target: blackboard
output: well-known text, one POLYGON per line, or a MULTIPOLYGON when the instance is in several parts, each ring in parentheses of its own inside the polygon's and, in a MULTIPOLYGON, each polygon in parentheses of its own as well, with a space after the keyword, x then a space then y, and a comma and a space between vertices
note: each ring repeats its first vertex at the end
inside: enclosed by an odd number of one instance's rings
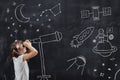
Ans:
POLYGON ((120 1, 118 0, 48 0, 1 0, 0 3, 0 60, 0 80, 14 80, 14 70, 12 61, 9 57, 9 47, 12 42, 17 39, 20 40, 24 40, 29 39, 34 47, 39 51, 39 54, 34 58, 28 61, 30 70, 30 80, 87 80, 119 80, 120 72, 120 58, 119 49, 120 43, 119 39, 120 25, 120 1))

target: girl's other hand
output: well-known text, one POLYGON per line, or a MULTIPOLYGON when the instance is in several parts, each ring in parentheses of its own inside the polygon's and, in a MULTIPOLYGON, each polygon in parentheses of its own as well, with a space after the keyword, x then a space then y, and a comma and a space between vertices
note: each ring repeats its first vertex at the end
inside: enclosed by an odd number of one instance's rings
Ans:
POLYGON ((29 40, 25 40, 23 43, 24 46, 26 47, 31 46, 31 42, 29 40))

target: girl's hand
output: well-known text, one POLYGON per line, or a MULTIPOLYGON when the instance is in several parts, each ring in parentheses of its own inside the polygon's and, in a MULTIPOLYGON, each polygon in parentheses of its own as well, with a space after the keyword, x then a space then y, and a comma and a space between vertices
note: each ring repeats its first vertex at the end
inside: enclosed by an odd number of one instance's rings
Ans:
POLYGON ((25 40, 23 43, 24 46, 27 47, 32 46, 30 41, 29 40, 25 40))

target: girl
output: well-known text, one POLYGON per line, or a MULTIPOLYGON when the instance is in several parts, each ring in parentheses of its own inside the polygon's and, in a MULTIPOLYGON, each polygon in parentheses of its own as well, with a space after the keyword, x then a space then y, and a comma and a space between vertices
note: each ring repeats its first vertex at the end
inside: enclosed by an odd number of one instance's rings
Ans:
POLYGON ((11 55, 13 60, 15 73, 15 80, 29 80, 29 70, 28 66, 27 61, 28 60, 33 57, 37 55, 38 51, 32 46, 30 41, 28 40, 23 41, 17 40, 15 40, 12 44, 10 49, 11 51, 11 55))

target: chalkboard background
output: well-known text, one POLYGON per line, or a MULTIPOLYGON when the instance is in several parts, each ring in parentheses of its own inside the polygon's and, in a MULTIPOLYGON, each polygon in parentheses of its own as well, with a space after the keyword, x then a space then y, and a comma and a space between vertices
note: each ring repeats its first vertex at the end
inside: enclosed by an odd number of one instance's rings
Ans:
MULTIPOLYGON (((120 42, 119 40, 120 36, 119 31, 120 33, 120 10, 120 1, 118 0, 0 0, 0 80, 13 80, 14 78, 14 71, 13 64, 10 58, 9 57, 9 47, 12 42, 17 39, 20 40, 30 39, 31 40, 33 45, 39 52, 39 54, 34 58, 28 61, 30 70, 30 80, 40 80, 39 76, 42 75, 41 62, 41 58, 39 48, 39 44, 34 42, 33 40, 36 39, 40 38, 40 36, 47 35, 52 35, 53 39, 57 35, 58 39, 59 37, 57 34, 58 32, 62 34, 60 38, 62 39, 45 43, 39 41, 37 42, 42 43, 44 58, 43 56, 42 56, 44 60, 45 68, 46 75, 50 75, 51 77, 42 78, 41 80, 120 80, 119 76, 120 76, 119 70, 120 68, 120 51, 119 53, 120 42), (112 45, 110 46, 116 48, 116 50, 109 48, 111 55, 104 56, 100 55, 98 51, 94 52, 93 50, 97 43, 95 38, 99 33, 100 29, 104 30, 104 35, 111 30, 108 42, 112 45), (92 33, 88 33, 85 39, 79 40, 77 41, 80 42, 84 42, 76 48, 73 44, 77 44, 75 43, 71 44, 72 41, 77 40, 73 38, 76 34, 78 38, 84 36, 85 31, 89 28, 93 27, 93 33, 91 30, 87 30, 91 32, 92 33), (109 8, 108 12, 112 12, 111 13, 107 15, 103 15, 103 13, 105 8, 109 8), (98 20, 94 20, 95 18, 95 13, 98 19, 99 18, 98 20), (85 13, 85 10, 88 10, 88 13, 85 13), (86 14, 86 18, 82 16, 86 14), (82 11, 84 12, 82 15, 82 11), (82 75, 82 71, 83 69, 83 73, 82 75), (83 61, 85 60, 86 62, 83 61)), ((104 45, 106 50, 107 46, 104 45)), ((106 54, 104 51, 103 55, 106 54)), ((47 38, 47 39, 51 38, 53 40, 51 37, 47 38)))

